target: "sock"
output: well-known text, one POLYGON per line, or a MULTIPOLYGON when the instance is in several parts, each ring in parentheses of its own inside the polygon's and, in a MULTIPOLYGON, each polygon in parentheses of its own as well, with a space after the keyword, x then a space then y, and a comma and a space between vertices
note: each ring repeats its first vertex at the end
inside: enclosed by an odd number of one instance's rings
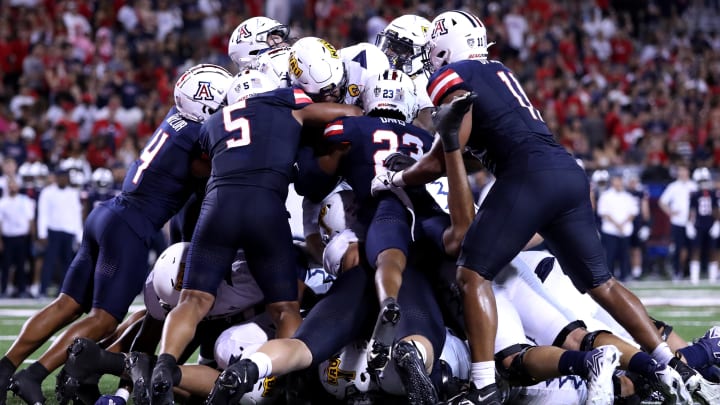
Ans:
POLYGON ((415 341, 411 340, 410 339, 410 344, 411 342, 418 352, 424 364, 426 363, 427 355, 427 351, 425 347, 421 344, 415 341))
POLYGON ((172 376, 171 376, 173 384, 175 386, 179 385, 182 375, 180 368, 177 365, 177 361, 175 357, 167 353, 163 353, 158 356, 157 365, 161 365, 168 368, 171 372, 172 376))
POLYGON ((255 352, 247 358, 257 365, 259 372, 259 378, 264 378, 271 375, 272 371, 272 362, 270 358, 267 354, 260 352, 255 352))
POLYGON ((485 387, 496 382, 495 377, 495 361, 485 361, 483 362, 473 362, 471 366, 471 378, 476 388, 480 389, 485 387))
POLYGON ((119 388, 114 395, 122 398, 127 402, 130 394, 128 390, 123 388, 119 388))
POLYGON ((558 371, 563 375, 578 375, 584 378, 588 377, 588 369, 585 360, 589 357, 591 352, 576 351, 568 350, 562 354, 558 362, 558 371))
POLYGON ((100 353, 98 360, 98 364, 101 372, 107 374, 111 374, 116 376, 120 376, 124 372, 125 366, 125 360, 126 356, 121 353, 115 353, 104 350, 103 349, 100 353))
POLYGON ((689 366, 696 369, 706 367, 712 364, 712 354, 707 352, 706 348, 699 344, 693 344, 678 350, 685 358, 689 366))
POLYGON ((700 262, 698 261, 692 260, 694 261, 690 261, 689 270, 690 278, 690 282, 693 284, 697 284, 699 283, 700 271, 700 262))
POLYGON ((629 363, 627 371, 634 372, 646 377, 650 376, 658 367, 658 362, 654 359, 648 354, 644 352, 639 352, 632 356, 629 363))
POLYGON ((717 281, 718 275, 718 262, 714 261, 709 263, 708 268, 708 278, 711 283, 713 283, 717 281))
POLYGON ((5 356, 0 359, 0 376, 3 376, 7 374, 8 376, 12 376, 17 368, 7 357, 8 356, 5 356))
POLYGON ((666 342, 662 342, 652 351, 651 355, 658 363, 663 364, 668 364, 670 360, 674 357, 672 352, 666 342))
POLYGON ((45 379, 50 373, 42 364, 38 362, 34 362, 25 370, 27 374, 32 380, 40 382, 44 381, 45 379))

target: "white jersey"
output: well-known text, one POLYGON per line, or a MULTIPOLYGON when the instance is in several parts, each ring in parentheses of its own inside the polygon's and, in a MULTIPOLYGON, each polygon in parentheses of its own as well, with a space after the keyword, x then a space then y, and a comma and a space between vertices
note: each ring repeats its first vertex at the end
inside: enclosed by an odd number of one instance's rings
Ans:
POLYGON ((341 59, 347 64, 349 62, 356 62, 362 67, 366 69, 369 75, 378 75, 390 68, 389 62, 386 55, 381 50, 371 43, 363 42, 343 48, 339 50, 341 59))
MULTIPOLYGON (((230 316, 243 312, 262 302, 264 297, 262 292, 249 271, 246 260, 242 256, 239 260, 235 261, 232 266, 231 285, 224 279, 218 288, 215 301, 205 319, 211 319, 230 316)), ((164 320, 169 311, 164 308, 153 288, 153 271, 147 277, 143 294, 146 307, 151 317, 160 320, 164 320)))
POLYGON ((426 108, 432 108, 433 104, 427 92, 428 78, 425 74, 421 73, 412 78, 416 88, 418 111, 420 111, 426 108))
POLYGON ((304 239, 307 234, 305 232, 305 228, 303 222, 303 197, 297 194, 293 185, 291 184, 288 188, 288 192, 286 202, 286 209, 290 216, 289 221, 293 238, 300 239, 304 239))
POLYGON ((347 76, 347 90, 343 103, 350 105, 360 105, 361 101, 360 97, 364 89, 366 81, 370 76, 369 72, 358 63, 351 60, 344 62, 347 76))

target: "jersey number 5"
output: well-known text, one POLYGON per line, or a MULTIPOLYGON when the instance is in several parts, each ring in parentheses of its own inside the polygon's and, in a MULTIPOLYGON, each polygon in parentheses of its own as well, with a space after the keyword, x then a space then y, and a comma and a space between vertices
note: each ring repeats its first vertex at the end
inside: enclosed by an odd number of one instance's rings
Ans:
POLYGON ((383 149, 378 150, 374 153, 373 157, 375 164, 375 174, 377 175, 384 171, 384 160, 390 155, 398 151, 399 144, 401 141, 403 146, 415 148, 409 154, 409 156, 417 160, 421 158, 423 154, 422 146, 424 145, 421 139, 414 135, 406 133, 401 136, 390 130, 376 130, 373 134, 373 141, 375 144, 387 142, 388 147, 383 149))
POLYGON ((230 139, 226 141, 226 145, 227 149, 245 146, 251 143, 250 126, 249 120, 243 116, 234 120, 231 116, 233 112, 246 107, 246 101, 242 100, 223 109, 223 119, 225 130, 228 132, 233 132, 239 130, 240 134, 239 136, 230 139))

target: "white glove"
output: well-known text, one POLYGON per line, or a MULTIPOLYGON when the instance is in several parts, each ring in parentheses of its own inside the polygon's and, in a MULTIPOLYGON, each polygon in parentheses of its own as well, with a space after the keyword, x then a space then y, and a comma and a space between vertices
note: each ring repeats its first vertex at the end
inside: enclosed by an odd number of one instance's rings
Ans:
POLYGON ((697 232, 695 227, 692 223, 688 223, 686 226, 686 236, 690 239, 695 239, 697 232))
POLYGON ((720 221, 715 221, 709 231, 710 236, 714 239, 717 239, 720 235, 720 221))
POLYGON ((405 186, 402 176, 403 171, 394 172, 392 171, 387 171, 374 177, 371 183, 371 194, 374 196, 383 191, 387 191, 393 188, 397 188, 405 186))
POLYGON ((650 228, 647 226, 642 226, 638 231, 638 238, 643 241, 647 241, 649 239, 650 233, 650 228))

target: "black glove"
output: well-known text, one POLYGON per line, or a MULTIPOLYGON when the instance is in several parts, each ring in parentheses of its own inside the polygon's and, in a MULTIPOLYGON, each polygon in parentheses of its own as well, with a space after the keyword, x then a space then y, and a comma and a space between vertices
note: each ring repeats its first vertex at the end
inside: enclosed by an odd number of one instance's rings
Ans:
POLYGON ((477 95, 473 92, 469 92, 461 96, 456 97, 449 103, 438 106, 432 116, 434 126, 441 138, 445 152, 450 152, 459 149, 459 129, 464 116, 470 108, 477 95))
POLYGON ((399 152, 396 152, 391 154, 383 160, 384 167, 391 171, 395 172, 403 170, 408 167, 412 166, 416 161, 415 159, 407 155, 403 154, 399 152))

